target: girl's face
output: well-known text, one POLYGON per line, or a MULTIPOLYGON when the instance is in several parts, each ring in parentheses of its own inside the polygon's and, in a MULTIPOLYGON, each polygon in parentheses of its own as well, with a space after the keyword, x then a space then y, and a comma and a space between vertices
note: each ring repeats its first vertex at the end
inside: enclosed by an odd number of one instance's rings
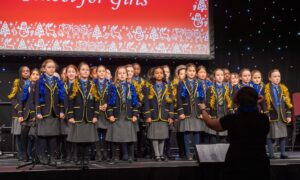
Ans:
POLYGON ((66 75, 67 79, 72 81, 73 80, 76 78, 77 74, 77 71, 73 68, 71 67, 67 69, 66 75))
POLYGON ((215 81, 218 83, 223 83, 224 79, 224 72, 221 70, 217 70, 215 73, 215 81))
POLYGON ((127 78, 127 72, 125 68, 120 68, 117 73, 117 76, 118 80, 123 81, 125 81, 127 78))
POLYGON ((85 79, 89 78, 90 73, 90 69, 88 65, 85 64, 81 66, 79 71, 80 77, 81 78, 85 79))
POLYGON ((55 72, 56 68, 56 66, 54 62, 49 62, 45 65, 44 69, 45 73, 50 76, 53 76, 55 72))
POLYGON ((162 81, 164 77, 164 74, 163 69, 159 68, 155 69, 154 73, 154 77, 156 81, 162 81))
POLYGON ((181 69, 179 72, 178 76, 179 78, 179 80, 184 80, 186 77, 186 70, 185 69, 181 69))
POLYGON ((187 72, 186 73, 188 78, 191 79, 195 78, 196 74, 196 70, 195 67, 192 66, 187 68, 187 72))
POLYGON ((224 79, 227 83, 230 79, 230 71, 227 69, 225 69, 224 72, 224 79))
POLYGON ((230 82, 232 86, 234 86, 238 84, 239 82, 239 77, 235 75, 231 75, 230 82))
POLYGON ((246 84, 248 84, 251 80, 251 72, 248 70, 246 70, 242 72, 241 77, 241 81, 246 84))
POLYGON ((128 79, 132 79, 134 74, 134 68, 132 67, 128 67, 126 68, 128 75, 128 79))
POLYGON ((30 80, 33 82, 34 82, 38 81, 40 76, 39 72, 35 71, 33 71, 30 76, 30 80))
POLYGON ((201 80, 205 80, 207 78, 207 74, 206 70, 202 68, 202 69, 199 70, 197 74, 198 78, 201 80))
POLYGON ((22 78, 27 79, 30 77, 30 69, 27 67, 23 67, 25 68, 22 68, 21 74, 22 78))
POLYGON ((257 72, 255 73, 254 73, 252 77, 252 81, 256 84, 260 84, 262 82, 262 78, 261 73, 257 72))
POLYGON ((134 65, 133 69, 134 67, 134 74, 135 76, 139 76, 141 72, 141 68, 140 65, 134 65))
POLYGON ((170 78, 170 69, 168 67, 164 67, 163 69, 167 80, 168 79, 170 78))
POLYGON ((102 79, 106 78, 106 69, 102 66, 101 66, 97 68, 97 75, 98 79, 102 79))
POLYGON ((109 81, 112 77, 111 72, 109 69, 106 69, 106 77, 109 81))
POLYGON ((280 72, 276 71, 274 72, 273 72, 269 78, 269 79, 273 84, 278 85, 279 84, 281 80, 281 76, 280 72))
POLYGON ((98 75, 97 74, 97 69, 93 69, 93 71, 91 73, 91 77, 94 79, 96 79, 98 75))

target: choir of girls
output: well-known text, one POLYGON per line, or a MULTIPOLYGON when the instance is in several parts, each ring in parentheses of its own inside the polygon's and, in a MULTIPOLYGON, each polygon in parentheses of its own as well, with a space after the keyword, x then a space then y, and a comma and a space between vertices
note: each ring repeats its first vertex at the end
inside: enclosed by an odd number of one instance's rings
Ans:
POLYGON ((15 79, 12 89, 8 97, 12 103, 12 132, 15 137, 19 161, 29 161, 32 155, 32 148, 36 147, 39 160, 44 163, 55 164, 58 159, 67 163, 73 161, 78 164, 88 164, 94 152, 97 162, 108 162, 115 165, 120 159, 133 163, 138 157, 149 157, 156 161, 167 161, 172 155, 170 145, 170 138, 175 138, 178 149, 179 157, 189 160, 195 159, 194 144, 205 144, 224 143, 231 141, 226 132, 219 133, 207 127, 201 120, 199 104, 205 103, 211 117, 218 118, 230 113, 239 113, 233 101, 234 94, 242 87, 247 86, 253 87, 263 99, 258 106, 259 111, 268 115, 270 120, 270 130, 266 142, 270 158, 275 158, 273 143, 279 142, 280 158, 287 158, 288 156, 285 150, 287 135, 287 124, 291 122, 291 116, 292 104, 288 88, 281 81, 281 75, 278 69, 271 70, 268 75, 268 82, 264 84, 261 71, 257 70, 242 69, 239 73, 232 73, 227 69, 217 68, 209 75, 204 65, 197 67, 193 64, 179 65, 175 70, 173 79, 168 66, 161 66, 150 68, 144 79, 141 75, 141 66, 137 63, 117 67, 112 79, 111 71, 103 65, 92 67, 83 62, 76 66, 71 64, 61 70, 61 76, 57 72, 58 68, 56 62, 51 59, 46 59, 40 69, 31 70, 26 66, 22 66, 19 71, 19 77, 15 79))

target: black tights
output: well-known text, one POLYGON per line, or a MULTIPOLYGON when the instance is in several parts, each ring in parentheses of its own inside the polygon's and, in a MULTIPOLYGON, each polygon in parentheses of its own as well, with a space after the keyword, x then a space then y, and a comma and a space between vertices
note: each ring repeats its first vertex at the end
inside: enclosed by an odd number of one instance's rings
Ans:
POLYGON ((40 154, 43 158, 47 158, 48 157, 46 152, 48 152, 48 155, 52 156, 51 157, 51 158, 55 158, 55 152, 57 148, 56 149, 57 143, 57 137, 55 136, 39 136, 38 139, 39 137, 40 152, 41 150, 40 154))
POLYGON ((79 161, 89 160, 87 159, 89 159, 89 155, 88 150, 91 145, 91 143, 77 143, 77 157, 79 161))
POLYGON ((28 146, 29 136, 29 132, 31 127, 29 126, 23 126, 25 125, 21 126, 21 144, 23 151, 23 159, 28 159, 28 156, 30 152, 28 154, 28 146))

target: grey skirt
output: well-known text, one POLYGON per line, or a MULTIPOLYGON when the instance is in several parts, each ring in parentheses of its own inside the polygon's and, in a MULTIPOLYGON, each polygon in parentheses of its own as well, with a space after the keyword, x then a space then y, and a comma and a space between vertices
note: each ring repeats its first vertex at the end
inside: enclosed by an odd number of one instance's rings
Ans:
POLYGON ((69 123, 67 119, 62 119, 64 120, 60 120, 60 129, 61 133, 60 131, 61 135, 68 135, 69 129, 69 123))
POLYGON ((287 127, 285 123, 283 121, 279 120, 278 121, 272 122, 270 122, 270 129, 267 137, 273 139, 287 137, 287 127))
POLYGON ((136 123, 134 123, 136 127, 134 128, 136 128, 136 132, 139 132, 140 131, 140 127, 139 123, 140 119, 138 119, 136 123))
POLYGON ((37 135, 40 136, 56 136, 60 135, 60 120, 58 118, 54 117, 48 117, 36 121, 37 123, 37 135))
POLYGON ((205 131, 207 134, 214 135, 223 136, 227 136, 228 134, 227 130, 225 131, 220 132, 216 132, 216 131, 207 127, 207 130, 205 131))
POLYGON ((176 119, 173 124, 174 130, 172 131, 177 132, 181 132, 179 131, 180 129, 180 120, 178 120, 176 119))
POLYGON ((28 135, 31 136, 37 136, 37 127, 36 123, 37 125, 36 121, 28 120, 21 123, 22 126, 29 126, 30 128, 28 135))
POLYGON ((87 143, 96 142, 99 140, 97 130, 97 125, 92 123, 82 122, 81 123, 69 124, 69 131, 67 139, 67 141, 77 143, 87 143))
POLYGON ((147 138, 149 139, 156 140, 168 139, 169 137, 169 126, 167 122, 164 122, 160 121, 158 122, 154 122, 150 123, 147 134, 147 138))
POLYGON ((182 120, 180 120, 179 129, 180 132, 198 132, 203 131, 205 130, 205 126, 204 122, 201 121, 197 116, 196 109, 193 109, 192 113, 191 113, 190 117, 186 117, 186 119, 182 120))
POLYGON ((109 121, 106 117, 105 113, 101 112, 99 116, 98 115, 97 128, 106 129, 107 129, 107 127, 109 123, 109 121))
POLYGON ((181 132, 187 132, 185 131, 192 132, 199 132, 203 130, 203 123, 202 125, 201 120, 195 117, 189 117, 185 119, 180 121, 180 125, 179 130, 181 132))
POLYGON ((106 141, 113 142, 136 142, 137 140, 137 132, 138 122, 133 123, 132 121, 127 119, 127 116, 125 111, 122 111, 120 116, 116 121, 112 123, 110 122, 107 129, 106 140, 106 141))
POLYGON ((12 126, 11 133, 14 135, 21 135, 21 123, 19 123, 18 118, 13 118, 12 121, 12 126))
POLYGON ((30 130, 28 135, 33 136, 37 136, 37 126, 32 126, 31 125, 30 130))

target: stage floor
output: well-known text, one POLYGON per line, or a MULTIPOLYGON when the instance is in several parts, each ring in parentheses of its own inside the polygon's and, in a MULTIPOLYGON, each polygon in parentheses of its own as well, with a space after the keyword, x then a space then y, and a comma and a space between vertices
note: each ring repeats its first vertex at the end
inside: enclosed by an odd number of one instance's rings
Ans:
MULTIPOLYGON (((129 163, 125 161, 118 161, 116 164, 112 165, 105 162, 100 162, 90 161, 89 169, 118 169, 135 168, 133 169, 142 168, 158 168, 162 167, 166 168, 179 167, 194 167, 199 166, 199 162, 195 160, 196 161, 176 160, 170 160, 166 162, 162 161, 160 162, 156 162, 151 159, 137 159, 139 160, 132 162, 134 163, 129 163)), ((73 170, 80 169, 80 166, 76 167, 72 164, 65 164, 58 162, 57 168, 52 167, 43 165, 38 165, 32 170, 28 169, 32 166, 27 166, 20 169, 16 169, 19 163, 16 159, 10 158, 6 158, 5 159, 3 155, 0 159, 0 173, 11 172, 37 171, 66 170, 73 170)), ((300 165, 300 152, 289 152, 289 159, 271 159, 271 166, 275 166, 296 165, 300 165)), ((279 154, 274 154, 278 157, 279 157, 279 154)), ((247 159, 244 160, 247 161, 247 159)))
MULTIPOLYGON (((69 166, 61 165, 56 168, 47 166, 39 165, 32 170, 28 169, 32 166, 28 166, 20 169, 16 169, 18 162, 16 159, 8 158, 4 156, 0 156, 0 180, 6 180, 10 179, 17 180, 57 180, 61 179, 66 180, 81 180, 100 179, 111 180, 120 179, 124 180, 128 179, 132 180, 136 179, 143 180, 164 180, 168 179, 177 180, 222 180, 222 174, 224 167, 224 163, 198 163, 198 161, 170 160, 167 162, 154 162, 153 160, 145 159, 140 159, 136 162, 130 163, 121 161, 113 165, 106 163, 98 163, 91 161, 88 169, 82 169, 79 167, 74 168, 69 166)), ((271 160, 271 180, 299 180, 300 174, 300 152, 289 152, 289 159, 277 159, 271 160)))

